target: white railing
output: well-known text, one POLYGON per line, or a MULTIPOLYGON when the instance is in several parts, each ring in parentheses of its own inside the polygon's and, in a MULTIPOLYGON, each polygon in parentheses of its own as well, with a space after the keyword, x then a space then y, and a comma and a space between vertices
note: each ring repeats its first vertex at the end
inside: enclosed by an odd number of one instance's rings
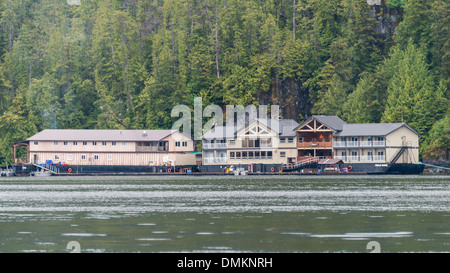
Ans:
POLYGON ((374 155, 374 161, 385 161, 385 156, 383 155, 374 155))
POLYGON ((345 161, 346 161, 346 156, 334 156, 335 159, 339 159, 345 161))
POLYGON ((374 147, 380 147, 385 146, 385 142, 383 141, 374 141, 373 144, 374 147))
POLYGON ((216 163, 226 163, 227 162, 227 158, 225 157, 219 157, 217 158, 216 159, 216 163))
POLYGON ((205 163, 214 163, 214 158, 204 158, 203 161, 205 163))
POLYGON ((213 143, 203 143, 203 146, 202 147, 206 149, 211 149, 215 147, 215 144, 213 143))
POLYGON ((227 143, 216 143, 216 148, 227 148, 227 143))
POLYGON ((347 146, 350 147, 358 147, 359 143, 356 141, 349 141, 348 143, 347 141, 347 146))
POLYGON ((360 147, 371 147, 372 145, 372 141, 361 141, 360 143, 360 147))
POLYGON ((347 156, 347 161, 352 162, 354 162, 359 161, 359 157, 357 156, 347 156))
POLYGON ((373 159, 373 157, 369 155, 367 156, 360 156, 360 161, 364 162, 368 161, 372 161, 373 159))
POLYGON ((346 142, 334 142, 333 145, 335 147, 346 147, 346 142))

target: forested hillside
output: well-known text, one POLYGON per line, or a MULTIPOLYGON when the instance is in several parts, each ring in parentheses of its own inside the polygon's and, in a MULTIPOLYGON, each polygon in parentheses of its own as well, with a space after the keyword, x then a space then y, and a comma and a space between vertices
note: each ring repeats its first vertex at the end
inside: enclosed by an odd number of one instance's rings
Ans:
POLYGON ((425 158, 446 157, 449 149, 450 119, 449 109, 450 69, 450 5, 448 0, 382 0, 380 5, 369 5, 367 0, 82 0, 80 5, 69 5, 66 0, 0 0, 0 166, 13 161, 12 144, 47 128, 170 128, 176 119, 170 116, 173 105, 184 104, 192 107, 194 97, 201 97, 204 105, 215 104, 220 105, 279 104, 284 118, 292 118, 300 122, 312 114, 338 115, 347 122, 406 122, 421 134, 421 156, 425 158))

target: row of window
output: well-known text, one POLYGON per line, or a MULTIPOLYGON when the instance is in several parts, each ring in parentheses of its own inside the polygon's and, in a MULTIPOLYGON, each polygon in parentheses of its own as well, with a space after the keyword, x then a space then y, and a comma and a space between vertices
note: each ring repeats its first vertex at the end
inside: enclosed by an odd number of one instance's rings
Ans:
POLYGON ((243 151, 241 152, 230 152, 230 159, 272 159, 273 155, 273 152, 271 151, 243 151))
MULTIPOLYGON (((74 160, 74 159, 72 154, 68 154, 67 156, 67 160, 70 161, 74 160)), ((87 159, 86 155, 82 154, 80 157, 81 160, 85 160, 87 159)), ((93 158, 93 160, 99 160, 100 158, 100 156, 98 155, 94 155, 93 158)), ((60 156, 56 154, 55 155, 55 160, 60 160, 60 156)), ((112 160, 112 155, 107 155, 107 160, 112 160)))
MULTIPOLYGON (((69 145, 69 141, 64 141, 62 142, 64 146, 68 146, 69 145)), ((75 141, 71 142, 73 146, 77 146, 78 145, 78 141, 75 141)), ((81 141, 82 145, 84 146, 88 145, 88 142, 86 141, 81 141)), ((102 146, 106 146, 107 144, 107 142, 106 141, 102 141, 101 144, 102 146)), ((112 146, 116 146, 117 144, 118 143, 114 141, 110 143, 112 146)), ((59 141, 54 141, 54 146, 58 146, 59 145, 59 141)), ((97 146, 97 141, 92 141, 92 145, 95 146, 97 146)), ((34 145, 36 146, 40 144, 39 143, 38 141, 34 141, 34 145)), ((122 147, 123 146, 126 146, 126 142, 121 142, 122 147)))

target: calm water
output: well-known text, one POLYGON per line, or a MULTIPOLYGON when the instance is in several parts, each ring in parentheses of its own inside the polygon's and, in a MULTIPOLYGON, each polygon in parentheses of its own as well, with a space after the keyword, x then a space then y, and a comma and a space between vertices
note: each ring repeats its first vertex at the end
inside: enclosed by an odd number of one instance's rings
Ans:
POLYGON ((0 178, 0 252, 68 252, 67 243, 74 240, 80 244, 81 252, 369 252, 367 245, 371 240, 379 243, 381 252, 450 252, 450 176, 240 176, 194 176, 157 176, 153 177, 98 177, 0 178))

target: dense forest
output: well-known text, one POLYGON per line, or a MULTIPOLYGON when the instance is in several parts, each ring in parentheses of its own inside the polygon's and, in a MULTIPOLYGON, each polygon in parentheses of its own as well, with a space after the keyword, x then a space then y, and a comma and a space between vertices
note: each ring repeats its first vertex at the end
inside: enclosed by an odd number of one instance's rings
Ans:
POLYGON ((0 166, 13 161, 13 143, 25 139, 45 128, 110 128, 147 129, 170 128, 177 119, 170 116, 173 106, 183 104, 192 107, 194 97, 201 97, 204 105, 280 105, 283 118, 291 118, 301 122, 312 114, 338 115, 345 121, 353 123, 384 122, 406 122, 421 134, 421 158, 447 157, 450 144, 449 90, 450 86, 450 5, 448 0, 382 0, 378 1, 356 0, 81 0, 79 5, 69 5, 67 0, 0 0, 0 166))

